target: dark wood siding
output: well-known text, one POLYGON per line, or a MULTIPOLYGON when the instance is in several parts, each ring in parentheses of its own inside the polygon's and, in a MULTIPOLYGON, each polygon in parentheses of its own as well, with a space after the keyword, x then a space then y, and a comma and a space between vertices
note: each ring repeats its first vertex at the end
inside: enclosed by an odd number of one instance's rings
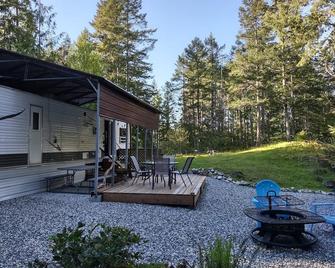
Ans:
POLYGON ((17 166, 23 165, 27 165, 28 159, 28 154, 8 154, 4 155, 0 155, 0 167, 17 166))
POLYGON ((132 100, 121 95, 117 94, 106 88, 102 87, 101 89, 100 106, 100 116, 115 119, 129 123, 134 125, 138 125, 145 128, 152 129, 157 129, 159 122, 159 114, 155 111, 142 106, 140 103, 133 102, 132 100))

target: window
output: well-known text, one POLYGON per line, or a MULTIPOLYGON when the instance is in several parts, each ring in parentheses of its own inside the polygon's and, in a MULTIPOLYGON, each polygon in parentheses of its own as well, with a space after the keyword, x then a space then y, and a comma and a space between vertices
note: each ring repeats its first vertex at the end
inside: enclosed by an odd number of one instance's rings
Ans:
POLYGON ((126 141, 126 128, 120 128, 119 131, 120 143, 125 143, 126 141))
POLYGON ((41 115, 37 112, 33 112, 33 123, 32 121, 33 130, 39 130, 40 126, 39 128, 39 115, 41 115))

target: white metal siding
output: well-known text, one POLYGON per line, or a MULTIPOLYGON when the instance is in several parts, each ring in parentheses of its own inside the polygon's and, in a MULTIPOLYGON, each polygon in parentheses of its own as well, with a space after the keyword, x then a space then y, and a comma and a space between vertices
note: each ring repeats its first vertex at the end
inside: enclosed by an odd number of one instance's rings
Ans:
MULTIPOLYGON (((28 154, 30 105, 36 105, 42 107, 43 111, 42 136, 43 141, 42 147, 43 153, 59 152, 56 148, 48 143, 53 143, 56 136, 57 142, 63 152, 74 152, 95 151, 95 135, 92 130, 95 126, 95 112, 75 106, 22 91, 6 87, 0 85, 0 117, 20 112, 22 109, 26 109, 24 113, 14 118, 0 121, 0 154, 28 154)), ((19 168, 11 167, 4 169, 0 169, 0 201, 3 200, 38 192, 45 191, 45 177, 62 172, 57 170, 57 167, 68 165, 78 165, 84 161, 67 163, 54 163, 37 167, 23 167, 19 168)), ((116 128, 117 143, 124 149, 125 144, 119 144, 119 129, 122 123, 117 123, 116 128)), ((101 119, 101 145, 103 141, 103 119, 101 119)), ((84 174, 78 174, 81 178, 84 174)))
POLYGON ((9 154, 28 153, 29 117, 30 109, 30 105, 42 106, 43 110, 43 122, 42 126, 43 132, 43 143, 42 147, 44 153, 55 152, 59 152, 56 148, 48 143, 53 143, 56 136, 57 142, 63 152, 91 151, 95 151, 95 136, 93 133, 93 128, 95 125, 95 112, 75 106, 29 93, 1 86, 0 87, 0 116, 4 116, 9 114, 13 114, 25 109, 24 113, 14 118, 0 121, 0 154, 9 154))

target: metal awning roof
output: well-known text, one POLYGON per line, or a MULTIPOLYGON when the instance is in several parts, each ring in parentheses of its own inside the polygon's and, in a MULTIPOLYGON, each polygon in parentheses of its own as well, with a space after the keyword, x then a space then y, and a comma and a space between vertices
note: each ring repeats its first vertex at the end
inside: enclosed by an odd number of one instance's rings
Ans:
POLYGON ((46 97, 55 99, 75 105, 82 105, 86 103, 96 102, 96 93, 92 86, 97 87, 98 82, 109 90, 120 95, 131 102, 152 112, 158 114, 161 112, 148 103, 141 100, 132 94, 126 91, 117 85, 102 77, 79 71, 57 64, 41 60, 14 52, 2 49, 0 49, 0 84, 26 91, 46 97))

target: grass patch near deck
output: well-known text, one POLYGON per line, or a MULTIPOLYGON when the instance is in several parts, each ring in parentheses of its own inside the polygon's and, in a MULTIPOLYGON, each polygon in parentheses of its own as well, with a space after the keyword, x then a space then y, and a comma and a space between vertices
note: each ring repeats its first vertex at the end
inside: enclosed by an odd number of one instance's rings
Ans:
MULTIPOLYGON (((203 154, 197 155, 192 165, 192 168, 214 168, 232 176, 233 178, 247 181, 256 182, 261 179, 266 178, 272 179, 279 183, 281 187, 294 187, 298 188, 327 190, 323 183, 329 180, 335 180, 335 172, 331 170, 330 164, 335 163, 335 147, 331 145, 327 145, 316 142, 292 141, 294 142, 282 142, 244 150, 228 152, 216 153, 213 155, 203 154), (242 176, 239 176, 239 172, 242 172, 242 176)), ((188 155, 181 155, 177 157, 180 166, 188 155)))

